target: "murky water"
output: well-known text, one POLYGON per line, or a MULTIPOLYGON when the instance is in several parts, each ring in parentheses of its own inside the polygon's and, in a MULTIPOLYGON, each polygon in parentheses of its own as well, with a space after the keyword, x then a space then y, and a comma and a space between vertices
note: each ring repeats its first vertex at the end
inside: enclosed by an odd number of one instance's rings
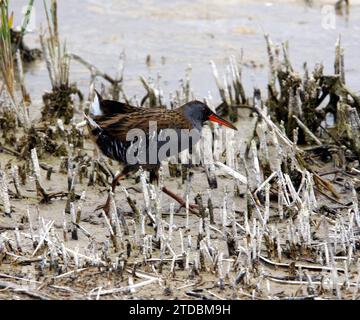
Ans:
MULTIPOLYGON (((118 57, 122 50, 126 51, 125 90, 128 96, 142 97, 144 90, 139 81, 139 75, 156 78, 158 73, 162 75, 161 84, 166 98, 179 87, 179 81, 184 75, 188 64, 193 65, 192 86, 197 98, 201 98, 211 92, 214 97, 219 98, 209 63, 210 59, 214 60, 222 73, 229 54, 239 56, 243 48, 245 63, 253 61, 256 65, 265 67, 244 67, 243 78, 249 95, 254 85, 264 89, 267 78, 267 58, 263 31, 269 33, 274 42, 279 42, 289 40, 291 61, 297 70, 301 70, 303 62, 307 61, 311 67, 318 62, 324 62, 327 71, 332 73, 336 38, 341 34, 344 48, 347 83, 354 91, 360 91, 359 65, 360 23, 360 5, 353 5, 349 17, 337 16, 335 30, 325 30, 322 25, 323 19, 321 12, 322 5, 315 3, 311 8, 302 2, 228 1, 164 1, 83 0, 79 1, 59 0, 59 20, 62 39, 67 41, 70 51, 79 55, 108 73, 114 75, 117 69, 118 57), (151 66, 146 66, 146 56, 151 54, 151 66)), ((37 63, 27 73, 27 85, 34 99, 39 99, 43 90, 51 88, 44 63, 37 63)), ((71 73, 72 81, 76 81, 82 90, 87 94, 88 88, 89 72, 82 66, 73 61, 71 73)), ((45 25, 44 12, 42 1, 36 1, 36 29, 34 33, 27 36, 27 42, 32 46, 39 46, 38 35, 40 24, 45 25)), ((14 0, 13 6, 17 16, 16 22, 20 22, 19 12, 27 0, 14 0)))

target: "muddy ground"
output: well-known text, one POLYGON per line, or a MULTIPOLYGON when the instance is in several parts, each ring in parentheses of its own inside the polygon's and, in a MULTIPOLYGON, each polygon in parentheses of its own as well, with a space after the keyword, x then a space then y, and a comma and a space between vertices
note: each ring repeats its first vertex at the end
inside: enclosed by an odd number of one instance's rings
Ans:
MULTIPOLYGON (((262 245, 261 256, 266 259, 259 259, 249 279, 234 288, 232 284, 237 274, 232 267, 237 255, 229 256, 227 244, 222 234, 222 214, 225 192, 228 193, 229 202, 227 207, 235 210, 237 222, 243 226, 246 203, 244 199, 245 186, 240 186, 240 196, 235 196, 234 191, 238 183, 221 170, 217 171, 218 186, 217 190, 210 190, 203 167, 192 168, 194 174, 191 185, 190 200, 201 192, 205 204, 210 194, 214 207, 215 223, 210 231, 210 235, 213 245, 224 254, 224 259, 229 258, 229 262, 223 262, 225 270, 229 267, 230 271, 224 281, 223 286, 219 284, 219 273, 211 270, 210 266, 196 275, 179 264, 175 268, 175 272, 171 272, 172 255, 168 252, 160 272, 159 261, 145 262, 143 254, 135 245, 141 238, 138 225, 135 232, 131 226, 132 212, 122 191, 118 189, 115 194, 116 203, 119 211, 125 215, 131 228, 130 236, 125 236, 132 244, 132 252, 124 272, 115 271, 108 267, 79 267, 77 272, 73 265, 66 270, 50 270, 46 267, 41 271, 41 255, 31 255, 34 249, 31 242, 24 237, 30 233, 27 218, 28 207, 33 227, 36 234, 38 214, 45 222, 54 221, 54 230, 59 239, 63 241, 63 226, 66 199, 53 200, 48 204, 40 204, 32 180, 20 188, 25 199, 20 200, 12 199, 13 212, 11 217, 0 216, 0 234, 15 240, 14 229, 19 227, 22 247, 15 256, 1 256, 0 283, 2 287, 0 294, 1 299, 96 299, 223 299, 294 299, 313 298, 305 278, 299 282, 294 280, 302 269, 299 265, 322 267, 315 253, 307 252, 295 259, 283 256, 281 260, 282 266, 274 266, 268 263, 266 246, 262 245), (148 276, 157 276, 158 280, 134 291, 126 290, 129 283, 129 277, 134 270, 134 283, 141 283, 148 276), (3 282, 15 283, 17 289, 6 288, 3 282), (106 293, 106 290, 120 289, 119 292, 106 293), (26 288, 25 293, 20 292, 22 287, 26 288)), ((110 241, 109 230, 104 219, 95 208, 105 202, 107 195, 105 187, 90 187, 77 181, 75 190, 78 195, 86 190, 86 200, 82 209, 81 224, 94 238, 92 242, 82 231, 78 232, 78 240, 71 240, 71 216, 65 213, 65 218, 68 224, 66 247, 84 253, 92 243, 100 252, 105 240, 110 246, 109 255, 113 260, 117 256, 122 257, 126 255, 126 242, 121 242, 124 247, 115 253, 110 241)), ((174 234, 172 243, 177 255, 181 254, 179 231, 192 236, 191 258, 196 253, 196 239, 199 228, 199 218, 190 212, 189 231, 185 228, 186 220, 184 207, 174 217, 174 234)), ((43 182, 47 192, 65 191, 67 187, 67 175, 59 173, 59 159, 50 157, 43 160, 56 169, 49 181, 45 179, 46 172, 42 170, 43 182)), ((235 139, 243 153, 247 140, 251 137, 254 126, 254 120, 247 111, 242 111, 235 139)), ((272 202, 269 227, 277 229, 282 237, 286 239, 288 220, 280 220, 276 202, 272 202)), ((134 187, 138 190, 129 189, 130 194, 140 209, 145 205, 140 183, 135 182, 135 178, 129 178, 121 183, 126 188, 134 187)), ((185 192, 185 187, 180 178, 170 178, 165 162, 164 167, 164 184, 181 195, 185 192)), ((312 216, 313 238, 322 237, 324 232, 320 224, 324 216, 320 211, 312 216)), ((169 206, 173 200, 162 194, 161 210, 164 221, 169 221, 169 206)), ((329 275, 330 271, 308 270, 316 288, 320 286, 322 276, 329 275)), ((351 203, 351 195, 345 186, 335 185, 341 197, 339 203, 351 203)), ((0 153, 1 169, 18 162, 15 157, 0 153)), ((341 297, 345 299, 353 298, 355 287, 345 284, 341 290, 341 297)), ((339 205, 318 193, 317 198, 319 206, 339 207, 339 205)), ((347 281, 355 283, 357 279, 356 263, 348 271, 347 281)), ((329 218, 330 226, 338 219, 346 219, 348 210, 345 206, 341 215, 329 218)), ((333 291, 325 291, 316 297, 320 299, 334 298, 333 291)), ((331 172, 332 165, 320 163, 319 172, 331 172)), ((90 141, 86 144, 85 152, 92 156, 94 147, 90 141)), ((160 258, 159 249, 154 249, 151 258, 160 258)), ((338 273, 338 282, 343 284, 344 278, 343 271, 338 273)), ((241 244, 247 240, 245 234, 239 231, 241 244)), ((342 259, 338 259, 337 266, 343 268, 342 259)), ((119 170, 119 166, 112 164, 113 171, 119 170)), ((230 223, 225 229, 230 231, 232 227, 230 223)), ((152 233, 152 229, 148 226, 147 232, 152 233)), ((326 177, 331 179, 335 176, 331 174, 326 177)), ((276 263, 280 261, 268 258, 276 263)))
MULTIPOLYGON (((310 244, 299 240, 304 246, 289 249, 289 232, 294 224, 298 233, 302 222, 288 212, 281 216, 276 198, 276 190, 272 190, 269 219, 267 225, 271 235, 277 233, 282 253, 279 257, 276 247, 268 244, 266 239, 250 238, 245 219, 247 213, 246 186, 220 169, 216 170, 218 188, 210 190, 204 167, 193 167, 189 198, 192 204, 196 195, 200 193, 206 207, 210 196, 214 209, 215 224, 210 224, 208 216, 205 220, 207 243, 217 253, 200 261, 197 241, 201 218, 189 213, 189 229, 186 228, 186 210, 176 203, 173 225, 170 220, 170 206, 174 201, 154 186, 164 224, 164 237, 169 236, 169 223, 172 229, 171 249, 161 250, 153 243, 151 254, 143 252, 144 236, 154 235, 154 229, 147 219, 143 230, 140 222, 135 220, 124 193, 119 186, 114 195, 118 215, 126 218, 130 233, 117 236, 119 248, 115 251, 106 219, 95 208, 105 202, 109 185, 89 185, 89 175, 75 181, 75 193, 79 196, 85 192, 85 199, 73 201, 76 207, 83 202, 77 240, 72 239, 73 226, 71 214, 64 212, 68 201, 66 196, 43 204, 36 192, 33 174, 30 169, 25 184, 20 186, 21 199, 15 196, 15 189, 11 177, 12 165, 22 166, 27 162, 1 149, 0 156, 0 169, 6 172, 12 210, 11 217, 4 214, 4 205, 0 202, 0 299, 355 299, 359 299, 359 225, 353 224, 351 216, 356 204, 349 181, 357 182, 357 172, 349 173, 350 169, 339 170, 335 158, 324 162, 317 156, 309 157, 313 170, 330 181, 340 197, 336 200, 327 192, 315 192, 317 203, 308 220, 311 236, 310 244), (236 226, 238 248, 232 253, 225 234, 234 232, 234 221, 236 226), (51 231, 41 247, 36 246, 48 225, 53 222, 51 231), (255 259, 251 260, 250 253, 254 239, 259 242, 255 259), (223 222, 224 198, 229 221, 223 222), (342 232, 350 239, 340 239, 342 232), (324 243, 334 249, 324 250, 324 243), (187 253, 189 266, 182 254, 187 253)), ((71 52, 79 54, 111 74, 117 62, 116 53, 127 47, 127 62, 124 86, 130 97, 142 97, 143 93, 138 78, 142 73, 155 78, 159 70, 162 74, 161 87, 165 88, 166 97, 179 87, 179 80, 190 61, 194 71, 192 85, 196 98, 207 96, 209 90, 214 94, 217 89, 207 60, 214 59, 221 68, 228 62, 227 57, 232 54, 239 55, 240 47, 245 49, 244 76, 245 87, 251 93, 254 86, 265 88, 268 80, 267 58, 262 26, 257 23, 263 15, 265 30, 274 34, 275 39, 282 41, 296 35, 291 44, 291 55, 297 68, 306 60, 313 64, 321 60, 328 69, 333 66, 333 45, 340 30, 348 35, 342 39, 348 53, 346 67, 347 81, 352 88, 358 89, 358 65, 355 60, 358 41, 358 23, 359 7, 354 5, 351 18, 338 17, 336 31, 321 32, 319 3, 313 7, 305 7, 297 2, 268 5, 263 1, 247 1, 241 4, 231 0, 226 8, 214 0, 207 8, 201 1, 192 5, 192 10, 185 10, 181 4, 153 8, 146 6, 141 15, 129 4, 122 10, 121 4, 88 0, 82 23, 75 25, 79 15, 71 14, 79 8, 69 9, 75 2, 64 1, 60 10, 64 38, 69 38, 71 52), (89 23, 98 16, 106 29, 111 25, 116 25, 105 39, 100 39, 98 28, 89 23), (288 16, 289 9, 297 22, 290 28, 276 16, 288 16), (115 35, 117 30, 132 29, 133 38, 130 42, 128 34, 115 35), (111 18, 113 23, 106 24, 110 6, 115 5, 111 18), (194 28, 200 31, 191 39, 187 38, 194 28), (152 56, 152 64, 145 64, 147 53, 152 56), (168 10, 180 12, 180 16, 167 15, 168 10), (140 41, 149 25, 154 25, 145 35, 146 41, 140 41), (319 31, 319 39, 314 39, 315 30, 319 31), (92 41, 82 42, 84 35, 92 41), (320 49, 313 49, 320 41, 320 49)), ((245 150, 254 133, 255 119, 249 110, 241 110, 234 139, 234 146, 239 158, 247 158, 250 167, 249 184, 258 187, 252 165, 254 159, 245 157, 245 150)), ((34 98, 30 113, 34 122, 38 120, 42 104, 41 96, 49 84, 44 61, 26 68, 26 79, 29 91, 34 98)), ((67 192, 68 176, 62 167, 63 159, 48 154, 39 161, 54 168, 50 181, 46 179, 47 171, 40 169, 42 184, 47 192, 67 192)), ((142 213, 145 205, 142 186, 134 176, 121 182, 142 213)), ((170 177, 168 163, 163 163, 164 185, 183 196, 189 184, 180 177, 170 177)), ((74 62, 71 77, 87 95, 89 85, 89 73, 74 62)), ((73 150, 88 155, 93 163, 101 157, 87 136, 83 150, 73 150)), ((122 169, 119 165, 104 158, 114 173, 122 169)), ((271 144, 270 161, 276 161, 280 156, 271 144)), ((251 228, 259 228, 259 220, 255 214, 250 222, 251 228)), ((77 103, 76 121, 82 121, 82 110, 77 103)), ((245 176, 245 169, 239 160, 235 169, 245 176)), ((37 34, 35 40, 29 34, 30 44, 38 45, 37 34)), ((221 103, 216 95, 214 104, 221 103)), ((17 1, 16 10, 22 6, 17 1)), ((262 201, 258 208, 265 207, 262 201)), ((4 143, 0 134, 0 144, 4 143)))

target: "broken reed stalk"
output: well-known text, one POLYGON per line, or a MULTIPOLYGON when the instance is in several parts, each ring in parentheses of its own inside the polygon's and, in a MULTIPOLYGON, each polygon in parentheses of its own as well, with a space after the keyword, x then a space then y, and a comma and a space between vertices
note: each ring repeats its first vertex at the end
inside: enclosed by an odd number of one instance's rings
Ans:
POLYGON ((163 99, 161 90, 158 88, 156 88, 155 84, 151 81, 146 80, 142 75, 140 78, 141 82, 147 92, 145 96, 142 100, 141 105, 145 105, 144 104, 148 99, 149 107, 159 107, 163 106, 162 99, 163 99))
POLYGON ((305 125, 297 116, 293 115, 293 117, 296 121, 300 128, 301 127, 305 132, 317 145, 322 146, 322 142, 310 131, 310 129, 305 126, 305 125))
POLYGON ((0 170, 0 197, 1 201, 5 215, 10 216, 11 214, 11 209, 9 193, 8 188, 8 183, 6 180, 6 173, 0 170))
POLYGON ((22 96, 22 102, 24 106, 24 112, 26 113, 26 117, 29 118, 29 113, 28 106, 30 105, 31 101, 30 96, 26 88, 25 81, 25 79, 23 67, 23 63, 20 52, 21 51, 17 50, 16 55, 16 59, 19 77, 20 85, 22 96))
POLYGON ((33 176, 35 181, 35 185, 36 191, 38 196, 41 196, 44 201, 47 202, 49 201, 48 195, 42 185, 41 177, 40 168, 39 162, 36 149, 35 148, 31 150, 31 158, 33 169, 33 176))
POLYGON ((11 170, 12 178, 16 194, 16 197, 19 199, 23 198, 22 197, 20 190, 19 170, 18 166, 14 165, 13 165, 11 170))
POLYGON ((10 107, 15 113, 19 121, 25 129, 28 129, 30 124, 26 110, 25 104, 18 101, 15 90, 15 69, 14 62, 15 52, 13 48, 11 36, 11 30, 13 23, 13 15, 9 15, 8 9, 9 5, 9 0, 2 0, 0 8, 0 17, 1 21, 0 28, 0 72, 5 85, 6 90, 10 99, 10 107))
POLYGON ((121 188, 125 195, 128 203, 131 208, 136 222, 140 221, 139 220, 140 214, 140 212, 137 206, 136 205, 135 201, 131 198, 126 188, 122 186, 121 187, 121 188))

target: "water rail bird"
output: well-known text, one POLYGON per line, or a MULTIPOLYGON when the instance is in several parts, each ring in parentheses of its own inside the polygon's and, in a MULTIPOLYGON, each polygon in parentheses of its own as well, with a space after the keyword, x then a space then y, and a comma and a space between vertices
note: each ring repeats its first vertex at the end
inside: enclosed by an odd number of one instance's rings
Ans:
MULTIPOLYGON (((142 108, 111 100, 104 100, 97 91, 92 106, 91 116, 85 116, 92 139, 104 155, 118 162, 124 166, 120 174, 115 176, 110 187, 113 193, 120 179, 124 179, 130 172, 135 172, 141 167, 150 172, 150 180, 156 180, 161 161, 168 157, 173 156, 186 149, 190 149, 200 140, 202 127, 206 121, 212 121, 235 130, 238 130, 234 125, 217 115, 204 103, 196 100, 189 102, 178 108, 171 110, 164 107, 148 108, 142 108), (192 140, 183 143, 185 131, 185 139, 192 140), (166 147, 166 152, 160 151, 166 147), (131 132, 136 134, 129 136, 131 132)), ((161 190, 184 206, 184 200, 164 186, 161 190)), ((107 215, 109 211, 110 197, 102 207, 107 215)))

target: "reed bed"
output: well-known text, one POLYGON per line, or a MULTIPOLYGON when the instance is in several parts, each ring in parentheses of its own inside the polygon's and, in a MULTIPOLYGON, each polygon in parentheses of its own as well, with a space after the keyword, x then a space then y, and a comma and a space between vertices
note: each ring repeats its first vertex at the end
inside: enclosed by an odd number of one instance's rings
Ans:
MULTIPOLYGON (((344 63, 345 59, 340 38, 335 47, 334 75, 324 75, 322 66, 318 64, 311 73, 306 66, 300 73, 291 66, 287 44, 275 45, 267 34, 263 43, 269 57, 269 80, 266 95, 257 88, 250 94, 245 91, 242 82, 242 62, 231 56, 223 78, 213 61, 211 65, 222 101, 217 104, 211 96, 204 98, 210 107, 238 124, 239 132, 221 129, 217 125, 204 127, 207 144, 199 144, 193 155, 201 160, 198 166, 179 165, 171 161, 162 164, 158 185, 149 184, 148 174, 142 170, 121 184, 115 195, 108 189, 118 169, 115 164, 99 155, 89 139, 80 101, 66 100, 72 111, 67 119, 59 117, 55 123, 43 118, 27 132, 32 142, 21 149, 6 135, 0 137, 0 286, 0 298, 13 297, 39 299, 126 299, 130 298, 163 299, 252 299, 256 300, 359 299, 360 271, 360 217, 357 193, 359 189, 359 97, 346 86, 344 63), (184 199, 182 206, 172 203, 161 191, 164 185, 177 189, 184 199), (111 205, 109 216, 93 209, 108 195, 111 205)), ((56 1, 52 1, 48 24, 49 39, 42 36, 42 47, 54 93, 61 87, 71 88, 68 81, 70 57, 85 65, 90 71, 90 99, 93 92, 95 79, 101 77, 111 84, 104 93, 127 99, 123 89, 123 54, 117 76, 111 77, 78 56, 67 52, 59 40, 56 13, 56 1)), ((146 90, 145 98, 133 104, 149 108, 164 104, 164 93, 156 81, 141 76, 139 82, 146 90)), ((189 67, 178 91, 172 94, 169 107, 175 107, 192 99, 191 71, 189 67)), ((4 11, 2 26, 10 21, 4 11)))
POLYGON ((40 41, 52 88, 52 91, 43 95, 44 107, 42 111, 42 121, 49 121, 53 124, 59 119, 63 120, 65 124, 69 124, 74 115, 73 100, 72 95, 78 94, 80 100, 83 99, 81 92, 77 88, 75 84, 70 84, 69 80, 70 64, 71 60, 66 47, 66 43, 61 44, 58 27, 57 8, 57 0, 51 0, 50 9, 48 9, 47 1, 44 0, 44 4, 47 22, 47 26, 46 35, 42 33, 40 35, 40 41))
MULTIPOLYGON (((26 130, 29 126, 29 119, 26 102, 25 92, 25 88, 23 88, 23 101, 20 100, 16 92, 16 83, 15 78, 16 74, 15 67, 15 55, 17 56, 16 61, 19 69, 20 81, 23 85, 22 61, 18 42, 14 46, 12 36, 13 14, 10 14, 8 9, 9 5, 8 0, 2 0, 0 8, 1 21, 0 38, 0 70, 4 87, 6 88, 6 92, 9 98, 9 102, 7 106, 8 112, 15 112, 17 120, 26 130)), ((26 19, 22 28, 21 33, 25 32, 27 22, 26 19)), ((30 14, 32 5, 30 1, 28 10, 26 17, 30 14)), ((21 39, 20 35, 19 39, 21 39)))

